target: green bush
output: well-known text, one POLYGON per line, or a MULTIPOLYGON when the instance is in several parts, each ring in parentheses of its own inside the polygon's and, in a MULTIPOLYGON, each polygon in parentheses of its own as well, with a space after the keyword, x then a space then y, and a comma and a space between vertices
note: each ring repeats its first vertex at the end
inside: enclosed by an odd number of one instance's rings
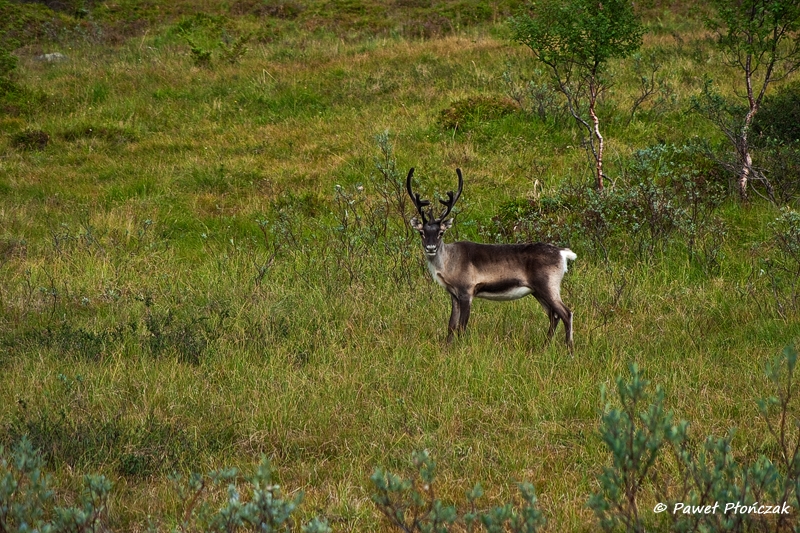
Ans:
POLYGON ((769 185, 767 192, 776 203, 787 204, 800 196, 800 83, 796 82, 782 88, 772 96, 766 98, 754 119, 752 127, 756 161, 761 169, 769 185))
POLYGON ((185 38, 190 47, 190 53, 194 64, 199 67, 208 68, 211 66, 211 57, 212 53, 211 50, 206 49, 197 44, 188 37, 185 38))
POLYGON ((754 151, 769 186, 766 191, 772 201, 777 204, 789 204, 796 201, 800 195, 800 142, 796 141, 791 144, 767 141, 763 147, 754 151))
MULTIPOLYGON (((245 477, 246 485, 242 487, 239 482, 240 474, 237 469, 225 469, 212 472, 206 475, 192 474, 186 481, 177 475, 173 477, 173 482, 182 502, 182 510, 178 531, 185 533, 193 531, 228 533, 239 531, 269 532, 294 531, 295 518, 292 516, 302 501, 304 495, 300 493, 291 499, 284 499, 280 486, 274 483, 272 469, 268 460, 262 457, 261 462, 254 473, 245 477), (227 500, 220 506, 215 506, 210 497, 213 487, 226 484, 227 500)), ((302 527, 302 533, 331 533, 325 520, 315 518, 302 527)))
MULTIPOLYGON (((649 382, 642 377, 637 366, 631 363, 630 368, 631 377, 628 381, 617 377, 617 390, 620 406, 612 407, 610 403, 606 403, 601 419, 600 435, 612 458, 611 466, 604 467, 597 479, 601 489, 590 497, 589 506, 595 513, 604 531, 615 531, 621 523, 627 531, 645 531, 642 514, 639 508, 639 497, 644 485, 650 476, 662 451, 679 432, 684 430, 685 423, 678 426, 672 424, 673 414, 664 408, 664 392, 659 387, 653 397, 646 391, 649 382)), ((606 399, 605 388, 602 395, 606 399)))
POLYGON ((617 378, 618 407, 607 403, 601 418, 600 434, 612 457, 611 465, 604 468, 598 477, 599 490, 590 496, 589 505, 595 513, 603 530, 641 532, 652 530, 721 532, 726 531, 796 531, 796 511, 800 502, 800 411, 794 375, 798 353, 794 346, 788 345, 765 369, 773 388, 772 394, 757 402, 765 430, 777 451, 772 456, 760 455, 748 464, 738 463, 731 448, 733 432, 724 437, 708 437, 702 446, 696 446, 690 437, 688 421, 675 421, 674 413, 664 407, 664 391, 658 388, 653 396, 647 389, 649 382, 643 378, 636 365, 630 365, 630 379, 617 378), (746 508, 770 506, 768 513, 737 511, 746 508), (650 505, 657 502, 654 513, 643 507, 643 500, 650 505), (693 508, 702 510, 688 513, 693 508))
POLYGON ((708 158, 704 147, 693 144, 682 146, 659 144, 635 152, 626 163, 623 175, 602 192, 566 183, 553 193, 544 193, 532 198, 513 199, 500 206, 488 232, 494 241, 544 241, 584 251, 608 261, 612 253, 632 256, 638 260, 645 260, 671 246, 685 247, 689 261, 700 266, 708 274, 719 268, 720 255, 726 229, 716 212, 728 195, 724 172, 708 158))
POLYGON ((780 316, 785 318, 790 311, 800 308, 800 212, 785 207, 781 213, 769 226, 772 236, 771 240, 765 243, 762 249, 762 255, 759 259, 759 266, 761 277, 767 280, 773 298, 774 308, 780 316))
POLYGON ((85 477, 85 485, 80 500, 80 505, 76 507, 60 507, 55 505, 55 492, 51 487, 51 477, 43 471, 44 461, 28 440, 24 437, 8 452, 0 445, 0 531, 9 532, 41 531, 50 533, 103 531, 107 518, 107 508, 108 498, 111 491, 111 484, 104 476, 90 475, 85 477))
POLYGON ((754 136, 753 140, 756 145, 763 143, 770 139, 786 144, 800 142, 800 82, 795 82, 783 87, 774 94, 765 98, 763 103, 753 120, 752 129, 754 136))
POLYGON ((501 205, 492 220, 496 233, 492 236, 494 241, 503 242, 515 241, 520 242, 534 242, 539 241, 548 242, 562 246, 568 246, 575 234, 570 223, 572 212, 572 206, 569 202, 568 197, 560 191, 552 195, 544 195, 533 198, 520 198, 511 200, 501 205))
MULTIPOLYGON (((302 500, 302 493, 289 500, 283 498, 280 486, 273 483, 271 465, 264 457, 253 475, 242 477, 236 468, 214 471, 206 475, 193 474, 186 480, 173 475, 173 483, 182 503, 180 516, 166 522, 179 524, 176 530, 185 533, 196 531, 230 533, 241 531, 275 532, 293 530, 297 520, 292 516, 302 500), (214 489, 226 483, 227 497, 222 505, 215 504, 214 489)), ((0 531, 6 532, 81 533, 109 531, 108 500, 112 490, 112 483, 105 476, 94 475, 86 476, 78 507, 61 507, 54 504, 57 498, 49 475, 44 472, 44 459, 26 438, 22 438, 9 452, 0 445, 0 531)), ((302 533, 331 533, 325 520, 315 518, 301 527, 302 533)))
POLYGON ((375 491, 370 498, 393 528, 408 533, 445 533, 449 531, 474 531, 476 526, 480 526, 489 533, 509 531, 513 533, 535 533, 546 522, 537 507, 537 499, 533 486, 527 482, 519 485, 522 501, 516 508, 510 503, 484 511, 478 510, 477 501, 483 494, 481 486, 477 485, 467 493, 468 507, 467 511, 460 511, 453 505, 449 505, 436 498, 434 486, 435 476, 435 462, 427 451, 412 453, 412 463, 417 474, 415 478, 403 478, 380 468, 376 469, 371 479, 375 491))
POLYGON ((520 108, 511 98, 479 95, 455 101, 447 108, 439 112, 438 123, 444 130, 457 130, 462 132, 474 127, 482 122, 494 120, 517 112, 520 108))

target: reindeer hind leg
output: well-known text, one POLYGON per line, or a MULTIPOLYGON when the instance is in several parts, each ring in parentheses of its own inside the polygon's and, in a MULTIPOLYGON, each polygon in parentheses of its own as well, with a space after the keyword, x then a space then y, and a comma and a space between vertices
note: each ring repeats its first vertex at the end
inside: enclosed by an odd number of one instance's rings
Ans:
POLYGON ((565 342, 571 353, 573 349, 573 312, 560 301, 559 302, 558 311, 557 311, 560 317, 564 322, 565 332, 565 342))
POLYGON ((549 312, 550 326, 548 332, 548 343, 554 335, 558 325, 560 319, 558 315, 552 308, 549 312))
POLYGON ((549 344, 553 337, 559 321, 559 315, 555 312, 555 308, 548 302, 544 298, 536 297, 537 300, 541 305, 543 309, 548 316, 549 320, 549 326, 546 343, 549 344))
POLYGON ((565 332, 565 341, 571 352, 573 345, 573 312, 557 297, 553 299, 545 297, 537 297, 547 313, 550 319, 550 328, 548 332, 548 342, 550 341, 560 320, 564 322, 565 332))

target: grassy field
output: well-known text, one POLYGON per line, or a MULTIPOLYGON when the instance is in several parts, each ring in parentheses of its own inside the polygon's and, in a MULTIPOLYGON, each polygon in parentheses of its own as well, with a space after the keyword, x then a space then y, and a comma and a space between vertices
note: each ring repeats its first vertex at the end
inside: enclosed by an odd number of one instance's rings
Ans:
MULTIPOLYGON (((428 448, 439 464, 439 496, 456 503, 479 480, 490 504, 514 499, 518 480, 535 484, 550 531, 584 531, 596 528, 586 501, 608 456, 597 433, 601 390, 636 361, 652 381, 665 389, 669 407, 690 422, 695 439, 739 428, 734 443, 745 459, 770 449, 754 400, 768 393, 762 365, 800 335, 798 311, 759 260, 775 256, 773 223, 780 208, 756 198, 745 206, 727 189, 697 236, 701 260, 689 261, 685 234, 676 229, 663 238, 619 231, 601 242, 589 233, 556 224, 565 212, 575 221, 584 215, 562 202, 542 228, 514 233, 514 207, 541 206, 543 198, 571 198, 591 188, 592 174, 577 128, 554 103, 541 118, 527 99, 509 111, 507 97, 530 80, 545 80, 527 49, 511 42, 504 22, 515 2, 395 2, 206 2, 91 2, 84 16, 25 6, 31 27, 5 29, 16 41, 18 83, 27 93, 0 114, 0 443, 8 445, 27 434, 44 455, 67 500, 75 495, 86 472, 102 472, 115 483, 111 512, 115 531, 144 531, 148 517, 175 516, 178 503, 167 475, 230 466, 252 468, 263 454, 271 458, 285 490, 306 492, 302 516, 326 515, 336 531, 374 531, 384 527, 370 499, 369 476, 377 465, 405 471, 412 450, 428 448), (532 298, 511 303, 475 302, 468 335, 445 347, 449 298, 427 275, 417 237, 406 227, 412 209, 394 185, 416 166, 416 188, 428 196, 455 188, 455 167, 464 170, 465 186, 452 237, 487 242, 553 238, 578 253, 563 283, 564 302, 575 311, 575 354, 559 341, 545 347, 547 319, 532 298), (447 108, 463 119, 456 130, 442 126, 447 108), (36 56, 60 51, 67 60, 48 64, 36 56), (25 142, 33 131, 47 134, 45 147, 25 142)), ((620 191, 637 181, 629 166, 634 152, 660 143, 681 146, 695 139, 722 140, 711 124, 687 109, 706 76, 733 80, 697 15, 649 10, 642 54, 657 54, 665 87, 662 101, 649 100, 633 119, 629 113, 638 90, 635 60, 614 63, 614 85, 603 104, 608 176, 620 191)), ((5 15, 23 5, 1 2, 5 15)))

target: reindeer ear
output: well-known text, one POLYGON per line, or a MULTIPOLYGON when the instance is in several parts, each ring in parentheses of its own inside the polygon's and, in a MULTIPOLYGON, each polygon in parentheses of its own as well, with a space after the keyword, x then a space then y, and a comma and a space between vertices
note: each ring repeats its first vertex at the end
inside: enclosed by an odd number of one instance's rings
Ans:
POLYGON ((410 226, 414 229, 418 231, 422 231, 423 229, 423 225, 419 220, 417 217, 413 217, 410 221, 410 226))
POLYGON ((453 227, 453 222, 454 222, 452 218, 446 220, 441 223, 441 228, 444 230, 448 230, 453 227))

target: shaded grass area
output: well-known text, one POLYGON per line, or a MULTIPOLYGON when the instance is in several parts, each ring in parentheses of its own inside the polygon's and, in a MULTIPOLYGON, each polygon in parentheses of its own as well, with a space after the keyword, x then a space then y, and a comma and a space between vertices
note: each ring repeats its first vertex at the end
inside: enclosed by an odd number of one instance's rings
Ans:
MULTIPOLYGON (((512 98, 505 72, 542 82, 525 51, 502 40, 503 27, 471 24, 502 19, 512 4, 497 3, 491 14, 476 3, 236 2, 227 11, 211 2, 200 16, 184 2, 91 4, 92 21, 121 20, 146 13, 151 26, 113 48, 44 37, 20 51, 20 85, 42 91, 44 104, 0 119, 0 442, 8 444, 25 433, 41 448, 55 475, 73 488, 87 471, 103 471, 120 487, 114 507, 117 529, 138 532, 148 517, 177 504, 166 477, 170 472, 254 465, 262 452, 272 458, 286 485, 307 491, 306 513, 327 515, 343 530, 376 531, 380 520, 369 499, 368 478, 376 464, 402 471, 411 450, 428 447, 439 461, 441 496, 459 501, 464 489, 481 480, 492 503, 511 499, 520 480, 534 482, 552 531, 587 530, 593 522, 584 502, 605 459, 597 431, 600 384, 610 384, 635 360, 665 391, 678 415, 694 422, 697 438, 738 426, 740 442, 760 442, 754 400, 764 393, 761 364, 800 334, 796 308, 781 316, 759 260, 769 255, 776 208, 756 202, 744 207, 728 197, 710 209, 727 231, 698 234, 709 260, 694 260, 679 229, 659 240, 652 233, 614 230, 607 236, 569 225, 588 218, 588 160, 569 117, 555 104, 541 116, 533 101, 512 98), (442 192, 454 188, 454 166, 465 169, 466 188, 456 216, 455 237, 489 242, 558 237, 580 256, 564 279, 564 301, 576 311, 575 357, 558 343, 545 347, 546 319, 532 299, 505 304, 476 302, 469 333, 451 348, 443 346, 449 299, 430 279, 406 222, 411 210, 384 179, 376 162, 385 155, 375 137, 388 129, 399 176, 415 165, 421 190, 442 192), (235 65, 221 60, 219 42, 252 32, 247 51, 235 65), (397 13, 408 6, 408 17, 442 15, 445 29, 416 34, 397 13), (70 42, 69 61, 47 65, 32 58, 34 48, 70 42), (185 36, 212 53, 209 67, 196 65, 185 36), (45 132, 46 142, 17 143, 30 132, 45 132), (487 112, 474 103, 501 103, 501 112, 487 112)), ((662 52, 672 97, 631 114, 636 75, 629 64, 616 65, 619 81, 603 106, 608 120, 609 170, 621 192, 635 187, 640 175, 630 175, 630 156, 639 148, 716 137, 709 125, 684 110, 704 73, 725 76, 705 35, 684 21, 646 38, 646 49, 662 52)))

